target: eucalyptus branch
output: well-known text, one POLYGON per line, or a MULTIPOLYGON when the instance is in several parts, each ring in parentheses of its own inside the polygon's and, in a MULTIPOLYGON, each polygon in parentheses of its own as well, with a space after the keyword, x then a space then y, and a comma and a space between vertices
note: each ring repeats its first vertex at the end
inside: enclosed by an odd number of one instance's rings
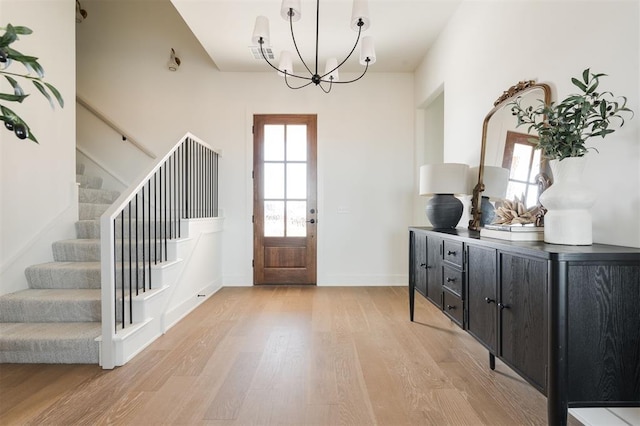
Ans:
POLYGON ((582 79, 572 78, 572 84, 583 92, 579 94, 572 94, 557 104, 551 103, 546 105, 542 100, 537 107, 523 106, 520 97, 510 103, 512 113, 517 119, 517 126, 528 125, 528 132, 536 131, 538 136, 536 149, 541 149, 545 158, 562 160, 563 158, 584 156, 589 150, 594 148, 585 146, 586 140, 593 137, 603 137, 615 132, 614 126, 621 127, 625 124, 624 115, 630 113, 632 119, 634 114, 627 106, 627 98, 623 96, 616 97, 609 91, 596 92, 600 82, 600 78, 607 75, 600 73, 596 74, 587 69, 582 72, 582 79))
MULTIPOLYGON (((0 27, 0 29, 6 31, 0 37, 0 72, 10 84, 13 90, 13 94, 7 93, 0 93, 0 101, 21 103, 29 96, 14 77, 31 81, 38 91, 49 101, 50 105, 54 108, 54 97, 60 107, 64 108, 64 101, 59 91, 52 85, 44 80, 44 69, 38 62, 38 57, 24 55, 10 46, 18 40, 18 35, 28 35, 32 33, 32 29, 22 26, 14 26, 9 24, 5 27, 0 27), (29 74, 22 74, 6 70, 14 62, 20 62, 26 69, 29 74), (35 73, 37 77, 30 74, 35 73)), ((0 121, 4 121, 5 128, 15 133, 19 139, 29 139, 38 143, 36 138, 25 121, 7 106, 0 104, 0 121)))

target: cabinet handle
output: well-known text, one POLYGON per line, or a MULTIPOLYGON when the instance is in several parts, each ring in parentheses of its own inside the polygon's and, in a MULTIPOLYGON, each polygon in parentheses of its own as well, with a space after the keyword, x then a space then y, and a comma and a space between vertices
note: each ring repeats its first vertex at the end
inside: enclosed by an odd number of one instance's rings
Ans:
POLYGON ((426 263, 422 263, 421 262, 420 267, 426 267, 426 263))
POLYGON ((453 278, 448 277, 446 280, 446 282, 455 282, 456 280, 457 279, 453 278))
POLYGON ((448 303, 447 308, 448 310, 452 310, 456 309, 456 306, 454 305, 449 305, 448 303))
POLYGON ((502 303, 498 303, 497 305, 501 310, 504 309, 508 309, 511 307, 502 303))
POLYGON ((456 251, 453 251, 449 250, 448 252, 447 250, 447 255, 451 255, 454 256, 456 255, 456 251))
POLYGON ((495 300, 488 297, 484 297, 486 298, 484 299, 488 304, 493 303, 495 303, 495 300))

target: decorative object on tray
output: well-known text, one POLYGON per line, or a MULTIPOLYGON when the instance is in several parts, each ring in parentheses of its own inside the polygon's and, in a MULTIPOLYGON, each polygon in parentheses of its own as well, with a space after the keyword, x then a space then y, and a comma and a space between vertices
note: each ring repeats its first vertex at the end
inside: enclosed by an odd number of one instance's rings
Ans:
POLYGON ((541 102, 537 108, 522 107, 518 98, 510 104, 513 115, 517 117, 518 125, 527 125, 529 130, 535 130, 538 134, 537 149, 541 149, 543 156, 549 160, 554 182, 540 197, 540 202, 546 208, 544 242, 571 245, 592 245, 592 224, 590 208, 595 201, 595 195, 580 183, 585 161, 584 155, 591 149, 597 149, 584 145, 587 139, 598 136, 603 138, 615 131, 614 126, 624 126, 624 116, 628 114, 633 118, 633 113, 627 106, 627 100, 625 96, 615 97, 611 92, 599 90, 600 78, 607 74, 591 73, 589 69, 584 69, 581 79, 571 78, 572 83, 582 92, 578 94, 572 94, 557 104, 541 102))
POLYGON ((421 196, 433 195, 426 205, 426 214, 433 227, 437 229, 446 229, 455 228, 460 220, 463 212, 463 203, 454 196, 468 194, 468 172, 469 166, 465 164, 453 163, 441 163, 424 165, 420 167, 420 173, 419 192, 421 196))
POLYGON ((492 222, 499 225, 502 224, 510 225, 515 224, 523 225, 521 224, 532 224, 536 223, 539 206, 528 208, 525 206, 523 198, 514 197, 514 201, 504 200, 501 204, 497 206, 496 213, 496 219, 492 222))

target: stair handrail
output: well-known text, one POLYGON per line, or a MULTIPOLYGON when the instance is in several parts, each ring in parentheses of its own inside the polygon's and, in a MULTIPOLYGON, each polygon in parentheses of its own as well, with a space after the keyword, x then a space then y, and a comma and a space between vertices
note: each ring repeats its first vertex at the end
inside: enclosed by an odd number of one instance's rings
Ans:
MULTIPOLYGON (((156 192, 158 172, 160 176, 160 189, 162 193, 162 171, 164 166, 165 193, 166 195, 167 165, 168 161, 185 161, 184 165, 179 165, 175 176, 182 175, 179 182, 171 185, 186 193, 180 194, 176 211, 169 209, 169 215, 173 213, 182 218, 185 213, 185 218, 200 217, 218 217, 218 159, 223 154, 221 150, 212 147, 188 131, 166 154, 147 169, 135 183, 122 193, 100 217, 101 294, 102 298, 102 330, 100 355, 102 367, 106 369, 114 368, 116 359, 114 347, 118 326, 116 318, 116 234, 115 225, 117 217, 121 218, 122 230, 124 234, 124 210, 129 206, 129 217, 131 217, 131 203, 135 199, 136 220, 138 211, 138 195, 142 193, 143 222, 145 209, 144 188, 148 189, 149 195, 153 184, 156 192), (188 163, 194 155, 199 156, 196 163, 188 163), (198 202, 197 196, 207 198, 198 202), (210 184, 205 179, 209 179, 214 183, 210 184)), ((130 259, 129 282, 131 286, 131 251, 129 251, 130 259)), ((157 238, 157 222, 154 226, 154 238, 157 238)), ((174 236, 179 238, 179 223, 174 236)), ((131 238, 131 221, 129 221, 129 237, 131 238)), ((136 283, 140 272, 136 267, 136 283)), ((123 327, 127 313, 123 312, 123 327)), ((138 250, 136 246, 136 262, 138 262, 138 250)), ((151 257, 151 245, 149 245, 149 260, 151 257)), ((165 234, 168 232, 165 217, 165 234)), ((136 245, 139 240, 136 232, 136 245)), ((151 196, 147 200, 151 205, 151 196)), ((162 246, 159 253, 162 257, 162 246)), ((123 275, 122 282, 126 281, 123 275)))
POLYGON ((78 103, 99 119, 110 127, 119 134, 121 135, 123 141, 128 142, 137 148, 146 155, 152 159, 156 159, 157 157, 154 153, 126 132, 103 113, 89 103, 79 95, 76 95, 76 102, 78 103))

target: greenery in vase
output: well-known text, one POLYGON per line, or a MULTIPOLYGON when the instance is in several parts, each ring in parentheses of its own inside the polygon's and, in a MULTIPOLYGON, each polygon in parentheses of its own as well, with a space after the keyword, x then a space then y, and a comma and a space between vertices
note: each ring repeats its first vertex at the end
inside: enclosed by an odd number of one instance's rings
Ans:
POLYGON ((541 149, 544 158, 561 160, 568 157, 580 157, 585 155, 589 149, 594 149, 585 145, 586 140, 593 137, 604 137, 614 132, 614 126, 622 127, 625 123, 624 118, 625 113, 633 116, 633 112, 627 106, 627 98, 623 96, 615 97, 611 92, 598 90, 600 78, 607 75, 600 73, 592 73, 588 67, 582 73, 582 79, 571 78, 573 85, 580 89, 581 93, 570 95, 559 103, 546 104, 541 99, 539 107, 521 106, 521 97, 510 103, 512 114, 517 117, 517 126, 528 125, 528 131, 535 130, 538 136, 536 149, 541 149))
MULTIPOLYGON (((44 80, 44 69, 38 62, 38 58, 22 54, 10 46, 18 39, 18 35, 28 35, 32 33, 32 29, 22 26, 13 26, 9 24, 4 28, 0 28, 6 32, 0 37, 0 72, 6 79, 13 89, 13 93, 0 93, 0 101, 16 102, 21 103, 29 96, 20 85, 16 78, 30 80, 42 95, 47 98, 53 108, 55 106, 51 94, 56 99, 60 107, 64 107, 64 101, 58 90, 52 85, 44 80), (27 74, 7 71, 14 61, 22 64, 26 70, 27 74)), ((0 103, 0 118, 8 130, 13 132, 20 139, 29 139, 38 143, 26 122, 8 107, 0 103)))

